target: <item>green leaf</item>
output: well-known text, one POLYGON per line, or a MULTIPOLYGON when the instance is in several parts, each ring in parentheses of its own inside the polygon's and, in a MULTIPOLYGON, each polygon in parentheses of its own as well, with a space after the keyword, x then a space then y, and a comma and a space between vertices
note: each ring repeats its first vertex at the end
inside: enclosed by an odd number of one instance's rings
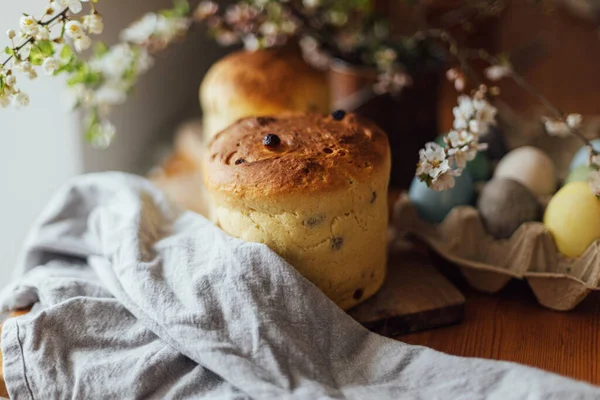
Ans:
POLYGON ((167 18, 171 18, 184 17, 190 14, 191 9, 188 0, 174 0, 174 7, 170 9, 160 10, 159 14, 167 18))
POLYGON ((69 60, 71 59, 73 55, 73 51, 71 47, 68 45, 64 45, 62 49, 60 54, 60 58, 63 60, 69 60))
POLYGON ((98 85, 102 80, 102 76, 100 73, 91 71, 90 70, 88 65, 82 62, 75 62, 72 68, 73 72, 67 81, 68 86, 73 86, 79 84, 83 84, 92 87, 98 85))
POLYGON ((10 48, 11 47, 6 46, 5 51, 6 54, 10 56, 14 55, 14 49, 10 48))
POLYGON ((54 45, 51 41, 47 40, 36 41, 37 48, 40 50, 41 55, 47 58, 54 54, 54 45))
POLYGON ((94 108, 90 110, 89 109, 89 113, 86 117, 85 122, 87 126, 84 136, 85 140, 90 143, 94 141, 101 133, 100 126, 100 122, 98 116, 98 111, 94 108))
POLYGON ((29 59, 32 65, 37 66, 42 65, 43 62, 45 58, 41 51, 38 47, 32 47, 30 52, 29 59))
POLYGON ((90 143, 98 136, 99 128, 98 124, 91 124, 93 125, 89 126, 84 135, 86 142, 90 143))
POLYGON ((188 15, 190 12, 190 6, 188 1, 186 0, 174 0, 174 5, 175 5, 174 9, 178 15, 182 17, 188 15))

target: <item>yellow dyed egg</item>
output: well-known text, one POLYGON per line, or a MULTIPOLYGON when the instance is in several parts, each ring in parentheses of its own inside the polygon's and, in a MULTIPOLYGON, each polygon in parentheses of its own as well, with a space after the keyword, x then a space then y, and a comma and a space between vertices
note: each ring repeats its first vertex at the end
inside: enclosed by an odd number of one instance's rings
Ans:
POLYGON ((553 196, 547 207, 544 217, 544 224, 551 233, 560 252, 569 257, 577 257, 583 254, 590 244, 600 238, 600 202, 592 192, 587 182, 573 182, 566 185, 553 196))

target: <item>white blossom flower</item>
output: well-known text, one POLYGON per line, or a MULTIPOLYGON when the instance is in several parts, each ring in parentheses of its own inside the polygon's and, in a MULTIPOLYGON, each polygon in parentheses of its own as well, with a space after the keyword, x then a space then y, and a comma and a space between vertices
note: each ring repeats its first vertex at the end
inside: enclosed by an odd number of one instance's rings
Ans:
POLYGON ((160 39, 168 43, 177 37, 183 34, 188 29, 190 25, 190 21, 186 18, 169 18, 159 15, 157 21, 156 28, 153 34, 160 39))
POLYGON ((595 196, 600 197, 600 170, 592 170, 589 172, 588 179, 588 183, 590 187, 590 188, 595 196))
POLYGON ((218 12, 219 6, 215 2, 211 1, 201 1, 197 7, 194 13, 195 18, 199 20, 203 20, 214 15, 218 12))
POLYGON ((82 2, 87 2, 90 0, 56 0, 60 6, 64 8, 68 8, 71 13, 76 14, 77 14, 82 11, 83 7, 82 2))
POLYGON ((490 125, 495 124, 497 109, 484 99, 472 98, 462 94, 458 99, 458 106, 453 108, 454 121, 453 126, 455 130, 469 129, 472 133, 477 135, 484 134, 488 131, 490 125))
POLYGON ((130 45, 126 43, 122 43, 111 47, 108 52, 99 58, 92 59, 90 62, 90 67, 94 70, 102 73, 109 79, 120 79, 131 66, 135 58, 134 52, 130 45))
POLYGON ((20 58, 25 60, 29 58, 31 52, 32 44, 26 44, 19 52, 20 58))
POLYGON ((296 33, 297 32, 299 27, 297 23, 294 21, 290 19, 286 19, 280 23, 280 28, 283 33, 288 35, 292 35, 296 33))
POLYGON ((95 95, 94 91, 88 88, 83 84, 77 84, 70 88, 72 95, 70 98, 71 101, 69 103, 70 108, 75 108, 79 105, 90 106, 95 104, 95 95))
POLYGON ((238 3, 228 8, 225 14, 225 20, 230 26, 235 26, 240 30, 245 33, 249 33, 252 31, 254 18, 257 16, 258 12, 254 7, 249 4, 245 3, 238 3))
POLYGON ((31 16, 22 16, 20 19, 20 27, 23 33, 30 36, 34 36, 37 34, 39 27, 38 22, 31 16))
POLYGON ((35 39, 39 41, 44 40, 48 40, 50 37, 50 30, 45 26, 40 26, 36 35, 35 34, 35 39))
POLYGON ((392 68, 385 72, 381 73, 378 77, 378 82, 374 86, 374 91, 378 94, 389 93, 393 94, 397 94, 401 92, 405 87, 412 84, 412 79, 407 74, 400 70, 392 68))
POLYGON ((73 39, 78 39, 86 35, 83 26, 80 22, 75 20, 70 20, 72 21, 67 22, 65 26, 65 31, 66 35, 73 39))
POLYGON ((461 172, 460 170, 451 170, 449 169, 440 174, 435 178, 431 182, 431 189, 438 191, 442 191, 450 189, 455 186, 455 176, 459 176, 461 172))
POLYGON ((34 80, 38 78, 38 75, 36 70, 35 69, 31 69, 28 73, 28 77, 30 80, 34 80))
POLYGON ((456 91, 462 92, 464 89, 466 84, 465 79, 463 76, 461 76, 454 80, 454 86, 456 91))
POLYGON ((273 22, 267 21, 262 24, 259 28, 260 33, 264 35, 273 35, 278 33, 278 26, 277 24, 273 22))
POLYGON ((453 111, 454 118, 453 129, 458 130, 467 129, 469 122, 473 117, 475 110, 472 99, 466 95, 462 95, 458 97, 458 106, 454 107, 452 111, 453 111))
POLYGON ((308 8, 315 8, 319 6, 321 2, 320 0, 303 0, 303 5, 308 8))
POLYGON ((503 78, 509 76, 512 72, 512 68, 508 65, 493 65, 485 69, 484 73, 487 78, 492 81, 498 81, 503 78))
POLYGON ((116 129, 114 125, 108 121, 103 121, 99 127, 99 131, 92 140, 91 144, 95 147, 100 149, 104 149, 108 147, 111 143, 116 133, 116 129))
POLYGON ((13 75, 9 75, 4 78, 4 80, 5 84, 10 87, 15 85, 17 80, 15 79, 17 78, 13 75))
POLYGON ((59 60, 53 57, 49 57, 44 60, 44 61, 42 65, 43 72, 47 75, 53 75, 60 66, 59 60))
POLYGON ((98 35, 102 33, 104 29, 104 25, 102 17, 98 14, 94 13, 94 14, 87 15, 83 17, 83 25, 86 30, 91 34, 98 35))
POLYGON ((384 48, 376 52, 374 56, 377 64, 388 68, 392 66, 394 62, 396 62, 398 56, 396 51, 391 48, 384 48))
POLYGON ((51 1, 46 8, 45 13, 46 16, 51 17, 55 16, 56 15, 61 11, 61 7, 60 6, 56 1, 51 1))
POLYGON ((256 35, 250 34, 245 36, 243 40, 244 46, 245 49, 249 51, 254 51, 260 48, 260 42, 256 35))
POLYGON ((147 50, 142 48, 138 52, 136 65, 138 73, 142 73, 146 72, 152 67, 154 63, 154 59, 152 58, 147 50))
POLYGON ((600 169, 600 154, 590 154, 590 156, 588 162, 588 166, 590 166, 594 168, 595 169, 600 169))
POLYGON ((81 52, 86 50, 90 48, 92 44, 92 41, 90 37, 86 35, 76 39, 73 44, 75 49, 77 52, 81 52))
POLYGON ((451 170, 452 170, 448 159, 444 159, 444 160, 437 164, 433 166, 433 167, 429 173, 429 174, 433 179, 437 179, 440 175, 444 174, 451 170))
POLYGON ((3 108, 7 108, 11 103, 11 99, 9 96, 5 95, 0 95, 0 107, 3 108))
POLYGON ((567 124, 570 128, 577 129, 581 127, 582 121, 583 119, 581 114, 569 114, 566 119, 567 123, 567 124))
POLYGON ((216 34, 215 39, 219 45, 224 46, 229 46, 235 44, 239 42, 239 37, 233 32, 229 30, 223 29, 219 30, 216 34))
POLYGON ((495 123, 497 112, 498 110, 494 107, 486 100, 475 100, 473 103, 475 107, 476 111, 475 117, 480 123, 488 125, 495 123))
POLYGON ((468 130, 456 130, 450 131, 446 136, 447 142, 451 148, 464 146, 470 143, 475 140, 474 136, 467 131, 468 130))
POLYGON ((446 159, 446 155, 445 151, 441 146, 434 142, 427 142, 425 148, 420 150, 419 154, 420 158, 417 169, 417 176, 428 175, 434 178, 441 173, 450 168, 446 159))
POLYGON ((30 102, 29 96, 27 94, 23 93, 17 93, 13 98, 13 105, 18 109, 28 106, 30 102))
POLYGON ((461 147, 451 148, 448 150, 448 154, 451 158, 457 168, 461 168, 461 169, 466 167, 467 162, 472 161, 476 157, 477 153, 477 147, 470 145, 465 145, 461 147))
POLYGON ((446 78, 450 81, 454 81, 459 75, 459 74, 458 70, 454 68, 451 68, 446 71, 446 78))
POLYGON ((466 120, 471 119, 476 109, 475 106, 474 102, 472 98, 466 95, 462 95, 458 97, 458 108, 460 112, 464 117, 466 120))
POLYGON ((490 125, 495 125, 496 121, 497 109, 488 102, 484 100, 482 101, 478 101, 477 104, 481 105, 476 112, 475 119, 469 122, 469 128, 473 134, 483 135, 486 134, 489 130, 490 125))
POLYGON ((18 72, 27 73, 31 71, 32 70, 32 66, 30 62, 26 61, 20 61, 14 63, 14 69, 18 72))
POLYGON ((548 135, 552 136, 561 137, 566 137, 570 135, 570 130, 568 125, 562 121, 550 119, 545 119, 544 126, 546 131, 548 135))
POLYGON ((107 83, 95 91, 95 101, 98 105, 103 106, 110 106, 123 104, 127 98, 127 89, 114 83, 107 83))
POLYGON ((446 77, 449 81, 454 83, 454 87, 458 92, 462 92, 464 90, 465 86, 466 83, 464 74, 458 70, 454 68, 452 68, 446 71, 446 77))
POLYGON ((7 37, 12 40, 13 39, 16 37, 16 33, 13 29, 9 29, 7 32, 7 37))
POLYGON ((127 28, 121 33, 120 38, 123 41, 139 44, 143 44, 149 41, 156 29, 158 21, 158 16, 154 13, 147 13, 140 19, 127 28))

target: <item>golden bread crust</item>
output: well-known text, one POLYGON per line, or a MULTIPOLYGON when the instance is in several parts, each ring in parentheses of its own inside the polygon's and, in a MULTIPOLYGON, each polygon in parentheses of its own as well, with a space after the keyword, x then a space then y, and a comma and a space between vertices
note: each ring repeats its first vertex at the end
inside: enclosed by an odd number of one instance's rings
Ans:
POLYGON ((200 98, 205 117, 210 122, 208 137, 240 118, 250 116, 275 115, 286 111, 327 113, 331 107, 327 74, 308 65, 296 49, 279 48, 252 52, 244 51, 232 53, 213 65, 204 78, 200 90, 200 98))
POLYGON ((243 119, 232 125, 213 138, 206 153, 204 173, 208 189, 228 196, 251 199, 290 195, 298 193, 325 192, 346 188, 357 182, 367 182, 384 170, 389 169, 390 157, 389 143, 386 134, 374 124, 353 114, 348 114, 339 122, 330 116, 312 115, 300 115, 273 117, 255 117, 243 119), (281 142, 278 146, 265 146, 262 139, 269 134, 277 135, 281 142))

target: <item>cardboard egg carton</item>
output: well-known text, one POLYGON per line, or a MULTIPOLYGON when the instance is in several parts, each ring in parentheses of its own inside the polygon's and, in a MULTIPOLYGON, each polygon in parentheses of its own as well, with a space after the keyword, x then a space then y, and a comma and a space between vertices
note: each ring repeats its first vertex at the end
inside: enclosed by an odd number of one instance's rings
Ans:
POLYGON ((476 208, 468 206, 455 207, 441 224, 435 225, 422 220, 406 195, 401 195, 394 207, 394 226, 401 237, 411 235, 423 241, 442 257, 457 265, 468 282, 477 289, 485 292, 494 293, 500 290, 513 278, 526 280, 541 305, 554 310, 565 311, 573 309, 593 290, 600 290, 600 240, 593 243, 582 256, 575 258, 567 258, 558 252, 552 237, 541 222, 526 222, 508 239, 496 239, 487 233, 476 208))

